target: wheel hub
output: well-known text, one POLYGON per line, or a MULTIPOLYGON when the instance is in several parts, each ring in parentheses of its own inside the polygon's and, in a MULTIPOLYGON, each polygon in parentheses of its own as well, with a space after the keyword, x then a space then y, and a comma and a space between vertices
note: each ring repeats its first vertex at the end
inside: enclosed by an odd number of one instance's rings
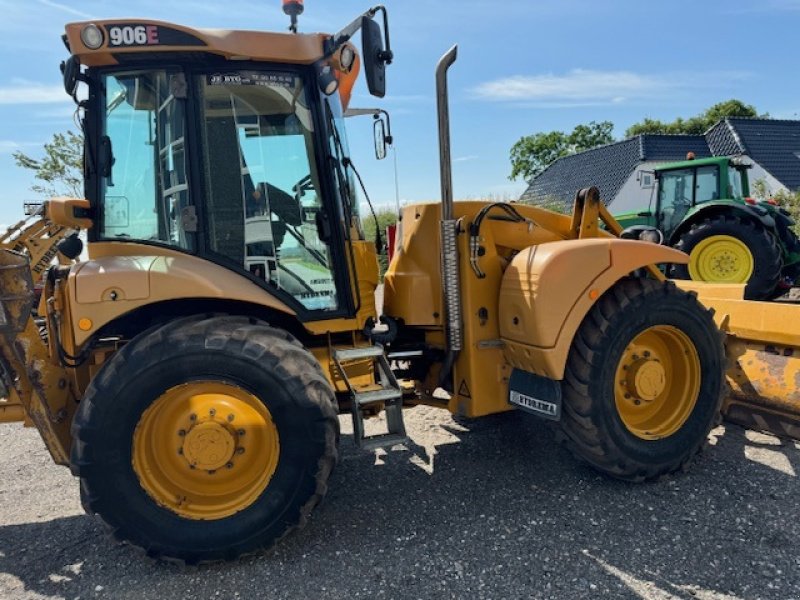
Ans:
POLYGON ((688 268, 690 277, 695 280, 729 283, 747 283, 754 271, 754 258, 749 248, 740 240, 734 237, 726 235, 715 235, 702 240, 691 250, 688 268))
POLYGON ((646 329, 633 338, 623 352, 617 365, 615 387, 615 403, 618 415, 623 424, 633 435, 646 440, 658 440, 677 432, 689 416, 697 400, 701 377, 699 356, 693 343, 686 333, 668 325, 657 325, 646 329))
POLYGON ((655 399, 662 393, 666 386, 666 374, 663 366, 658 360, 643 359, 634 362, 632 366, 628 369, 627 386, 631 395, 639 399, 647 401, 651 401, 655 399))
POLYGON ((211 471, 214 471, 230 463, 236 449, 236 440, 233 433, 225 425, 212 420, 194 425, 186 434, 182 446, 184 457, 190 467, 211 471))
POLYGON ((136 427, 132 446, 134 470, 143 489, 161 506, 185 518, 207 520, 220 519, 245 509, 261 495, 276 471, 280 454, 278 430, 266 405, 249 392, 233 384, 214 381, 197 381, 176 386, 167 390, 146 409, 136 427))

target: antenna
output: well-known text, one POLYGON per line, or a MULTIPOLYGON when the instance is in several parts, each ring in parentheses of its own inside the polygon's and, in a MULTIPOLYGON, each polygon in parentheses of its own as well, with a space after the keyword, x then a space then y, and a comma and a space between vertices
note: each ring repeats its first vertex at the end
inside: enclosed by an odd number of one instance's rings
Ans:
POLYGON ((289 29, 292 33, 297 33, 297 17, 304 11, 303 0, 282 0, 282 5, 283 11, 286 15, 290 16, 291 22, 289 29))

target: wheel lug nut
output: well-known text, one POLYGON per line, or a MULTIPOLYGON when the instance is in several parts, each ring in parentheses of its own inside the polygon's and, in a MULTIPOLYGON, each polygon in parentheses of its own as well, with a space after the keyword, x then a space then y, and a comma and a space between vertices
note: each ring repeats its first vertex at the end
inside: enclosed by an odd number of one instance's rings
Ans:
POLYGON ((236 451, 236 453, 241 455, 242 454, 246 451, 245 450, 243 447, 239 447, 236 451))
POLYGON ((191 421, 195 421, 197 419, 197 415, 193 413, 189 417, 191 421))
POLYGON ((209 470, 207 471, 209 475, 214 475, 216 472, 216 470, 209 470))
POLYGON ((233 464, 232 462, 228 462, 226 465, 226 468, 231 469, 232 469, 234 465, 233 464))
POLYGON ((639 404, 640 406, 641 402, 639 399, 635 399, 637 400, 634 400, 634 404, 638 406, 639 404))
POLYGON ((213 417, 216 413, 216 410, 213 408, 212 407, 209 411, 209 415, 213 417))
POLYGON ((182 437, 186 435, 186 431, 184 429, 180 429, 178 432, 178 435, 182 437))
POLYGON ((650 357, 651 353, 648 351, 646 351, 643 353, 645 358, 646 358, 650 357))
POLYGON ((234 420, 234 416, 233 414, 229 414, 227 417, 227 419, 230 423, 231 422, 234 420))
POLYGON ((631 397, 632 396, 628 393, 625 393, 624 396, 625 399, 630 399, 631 397))
POLYGON ((238 429, 237 433, 238 433, 239 436, 243 436, 246 433, 244 429, 238 429))
POLYGON ((183 453, 183 449, 181 448, 179 448, 178 451, 177 451, 179 455, 182 455, 183 453))

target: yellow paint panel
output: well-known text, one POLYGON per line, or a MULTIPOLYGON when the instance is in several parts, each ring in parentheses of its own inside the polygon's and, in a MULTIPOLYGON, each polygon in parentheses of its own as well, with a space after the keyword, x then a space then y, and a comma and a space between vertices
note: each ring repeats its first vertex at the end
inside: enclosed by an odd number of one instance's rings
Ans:
MULTIPOLYGON (((176 253, 170 256, 106 256, 83 263, 73 270, 68 280, 75 346, 82 346, 92 332, 82 331, 77 325, 81 318, 90 318, 97 329, 122 315, 145 305, 167 300, 191 298, 207 298, 233 300, 261 305, 292 315, 294 311, 263 289, 229 269, 190 255, 176 253), (113 300, 114 292, 117 299, 113 300)), ((121 248, 126 244, 116 244, 121 248)))
POLYGON ((507 340, 543 347, 554 346, 566 318, 578 299, 598 275, 609 267, 611 262, 608 244, 605 240, 591 240, 597 243, 572 242, 562 241, 529 247, 517 254, 503 275, 500 291, 500 335, 507 340))
MULTIPOLYGON (((563 377, 566 361, 575 333, 596 300, 593 296, 599 297, 619 280, 639 268, 658 263, 684 263, 688 261, 688 255, 673 249, 645 242, 612 238, 588 238, 541 246, 551 246, 553 254, 564 254, 563 258, 549 257, 540 263, 532 262, 530 269, 509 270, 507 277, 512 278, 524 273, 530 282, 538 280, 544 283, 535 288, 536 296, 530 301, 525 331, 515 330, 514 317, 522 322, 521 309, 514 304, 515 292, 506 300, 505 283, 500 302, 501 337, 507 341, 506 356, 513 366, 559 380, 563 377), (553 269, 553 265, 559 265, 559 271, 553 270, 551 275, 537 274, 533 268, 538 265, 544 269, 553 269), (580 278, 580 284, 571 286, 563 282, 568 277, 580 278), (563 286, 551 285, 551 281, 561 281, 563 286), (598 256, 587 260, 594 253, 598 256)), ((508 283, 508 289, 521 290, 523 285, 512 280, 508 283)))
POLYGON ((298 64, 310 64, 322 56, 322 43, 328 36, 320 33, 308 34, 295 34, 239 30, 239 31, 226 30, 194 29, 161 21, 137 19, 116 19, 112 21, 98 21, 71 23, 66 26, 66 36, 73 54, 79 57, 82 64, 89 66, 111 65, 118 64, 117 55, 125 55, 169 52, 207 52, 219 55, 228 59, 239 59, 246 58, 257 61, 298 64), (108 26, 112 24, 122 26, 150 25, 169 28, 189 35, 202 41, 205 45, 192 45, 170 46, 164 44, 136 45, 109 48, 108 26), (90 23, 94 23, 104 31, 105 39, 104 45, 97 50, 91 50, 85 47, 80 38, 81 29, 90 23))

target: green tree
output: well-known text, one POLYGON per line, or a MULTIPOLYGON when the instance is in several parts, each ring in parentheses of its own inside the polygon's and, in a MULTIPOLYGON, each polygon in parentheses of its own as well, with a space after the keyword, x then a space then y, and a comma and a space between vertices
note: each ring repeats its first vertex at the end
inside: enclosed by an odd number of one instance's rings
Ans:
POLYGON ((589 123, 576 126, 570 134, 560 131, 541 132, 520 138, 511 149, 510 156, 512 165, 511 180, 521 177, 527 180, 541 172, 545 167, 558 158, 613 142, 613 123, 606 121, 598 122, 592 121, 589 123))
MULTIPOLYGON (((397 212, 387 209, 379 209, 376 213, 377 221, 380 228, 381 236, 385 247, 388 241, 386 238, 386 228, 390 225, 397 223, 397 212)), ((367 240, 371 241, 375 241, 376 225, 376 220, 371 214, 362 217, 362 226, 367 240)), ((388 267, 388 255, 386 247, 379 253, 380 276, 382 277, 388 267)))
POLYGON ((771 198, 778 202, 780 206, 787 210, 795 221, 794 230, 796 234, 800 235, 800 190, 792 191, 781 189, 773 194, 769 188, 764 178, 759 178, 751 183, 750 187, 752 196, 760 200, 766 200, 771 198))
POLYGON ((32 191, 45 197, 65 196, 74 197, 83 197, 83 137, 71 131, 63 133, 56 133, 50 142, 44 143, 44 156, 38 160, 22 152, 14 152, 13 157, 17 166, 34 171, 36 183, 30 187, 32 191))
MULTIPOLYGON (((726 117, 755 117, 759 116, 755 107, 736 99, 731 99, 713 105, 698 115, 687 119, 679 117, 671 122, 664 122, 656 119, 646 118, 628 128, 625 133, 626 137, 631 137, 641 134, 702 134, 720 120, 726 117)), ((769 115, 765 114, 760 116, 765 117, 769 115)))

